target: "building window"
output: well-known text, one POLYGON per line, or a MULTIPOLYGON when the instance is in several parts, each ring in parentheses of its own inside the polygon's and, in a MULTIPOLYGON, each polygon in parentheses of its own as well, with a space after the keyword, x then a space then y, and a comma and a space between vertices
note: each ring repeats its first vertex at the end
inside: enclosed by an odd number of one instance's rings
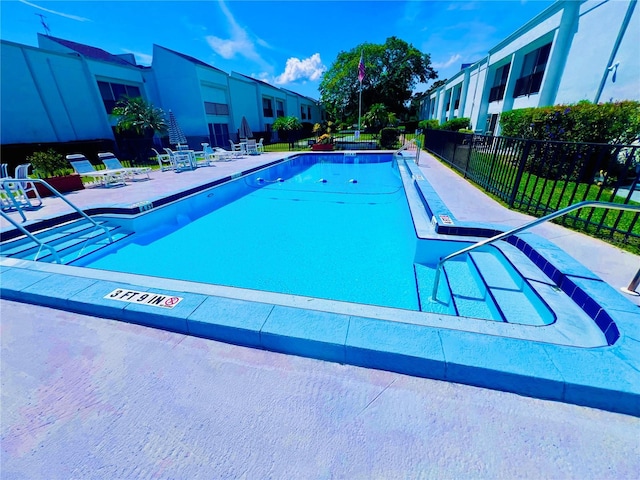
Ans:
POLYGON ((274 115, 272 101, 270 98, 263 98, 263 116, 266 117, 273 117, 274 115))
POLYGON ((118 100, 125 96, 132 98, 141 97, 141 93, 139 87, 131 85, 128 85, 98 81, 98 86, 106 110, 108 114, 111 114, 118 100))
POLYGON ((307 110, 308 115, 307 117, 310 121, 312 117, 311 112, 311 107, 309 106, 308 105, 307 110))
POLYGON ((216 124, 208 123, 210 142, 211 146, 225 147, 225 148, 229 146, 229 130, 227 124, 217 123, 216 124))
POLYGON ((306 110, 304 106, 302 106, 301 109, 301 119, 304 120, 307 118, 306 115, 306 110))
POLYGON ((284 111, 284 102, 281 100, 276 100, 276 116, 279 117, 283 117, 285 116, 284 111))
POLYGON ((546 65, 549 55, 551 47, 551 42, 525 56, 520 77, 516 82, 513 97, 518 97, 538 93, 540 89, 546 65))
POLYGON ((216 103, 210 102, 204 102, 205 110, 206 115, 229 115, 229 109, 227 104, 216 103))
POLYGON ((496 70, 495 74, 492 88, 490 90, 489 98, 489 102, 493 102, 495 101, 502 100, 504 97, 505 90, 510 69, 510 63, 505 65, 504 65, 496 70))

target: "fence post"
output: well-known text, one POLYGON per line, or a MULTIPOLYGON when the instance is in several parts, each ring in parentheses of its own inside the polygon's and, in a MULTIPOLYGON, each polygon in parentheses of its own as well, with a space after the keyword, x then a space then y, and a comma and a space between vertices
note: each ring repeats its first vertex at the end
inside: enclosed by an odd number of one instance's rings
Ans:
POLYGON ((531 140, 527 140, 524 146, 517 172, 509 199, 508 204, 509 208, 512 208, 515 202, 515 200, 522 178, 532 143, 531 140))

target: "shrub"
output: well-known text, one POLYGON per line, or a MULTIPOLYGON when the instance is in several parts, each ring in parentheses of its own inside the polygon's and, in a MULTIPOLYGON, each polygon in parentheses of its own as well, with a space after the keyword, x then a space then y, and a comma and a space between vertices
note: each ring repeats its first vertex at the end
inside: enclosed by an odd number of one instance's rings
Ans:
POLYGON ((502 114, 500 118, 501 132, 503 136, 518 138, 542 140, 593 143, 628 144, 633 143, 640 134, 640 101, 626 101, 614 103, 594 104, 583 100, 577 104, 513 110, 502 114))
POLYGON ((52 149, 48 149, 47 151, 41 151, 35 152, 30 156, 25 159, 31 164, 38 178, 47 178, 69 174, 72 170, 69 164, 62 154, 59 153, 52 149))
POLYGON ((438 129, 439 127, 439 121, 435 119, 431 119, 429 120, 421 120, 418 124, 419 128, 423 129, 438 129))
POLYGON ((382 129, 380 133, 381 135, 380 140, 381 148, 386 149, 392 149, 396 147, 398 143, 400 134, 397 128, 388 127, 382 129))
POLYGON ((471 126, 470 119, 465 117, 460 118, 456 118, 449 120, 441 125, 439 128, 443 130, 456 131, 463 129, 469 129, 471 126))

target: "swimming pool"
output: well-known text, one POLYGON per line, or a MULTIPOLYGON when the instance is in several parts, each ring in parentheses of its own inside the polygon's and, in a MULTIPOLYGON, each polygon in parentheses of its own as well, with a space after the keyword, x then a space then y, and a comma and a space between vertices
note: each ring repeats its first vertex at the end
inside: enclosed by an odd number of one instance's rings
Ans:
MULTIPOLYGON (((258 348, 492 388, 637 414, 639 393, 631 360, 636 350, 638 308, 618 302, 612 288, 543 239, 531 234, 519 235, 489 249, 501 252, 488 258, 470 258, 444 269, 448 280, 454 270, 467 269, 459 282, 465 289, 470 280, 485 282, 485 292, 457 290, 456 281, 442 282, 454 301, 438 294, 437 302, 430 302, 430 279, 434 260, 497 231, 490 225, 458 222, 435 193, 415 163, 398 158, 397 168, 411 219, 413 279, 420 310, 199 282, 75 266, 86 261, 96 261, 145 237, 144 233, 176 232, 257 190, 285 193, 290 203, 302 204, 298 193, 286 189, 287 179, 310 168, 309 162, 352 164, 358 169, 367 153, 326 159, 295 156, 272 162, 268 167, 248 169, 153 201, 125 208, 98 207, 88 212, 105 223, 141 236, 134 241, 124 233, 121 241, 68 266, 21 259, 20 255, 0 259, 2 298, 35 303, 258 348), (529 299, 534 308, 512 311, 513 319, 483 318, 503 311, 504 304, 478 311, 479 304, 516 294, 529 299), (182 299, 171 310, 133 301, 113 300, 111 293, 122 290, 182 299), (527 318, 534 311, 542 314, 542 323, 518 323, 518 318, 527 318), (462 311, 437 310, 443 305, 462 311), (529 287, 528 295, 514 290, 529 287), (477 300, 474 307, 462 306, 477 300)), ((225 247, 188 236, 177 248, 165 249, 149 262, 166 262, 183 249, 196 251, 200 258, 225 254, 225 247)), ((75 229, 65 219, 45 220, 41 232, 75 229)), ((330 177, 323 172, 326 182, 303 184, 302 193, 331 186, 330 177)), ((320 190, 338 206, 343 192, 320 190)), ((392 187, 384 195, 393 196, 392 187)), ((525 305, 511 300, 510 305, 525 305)))
POLYGON ((297 157, 282 167, 243 178, 237 185, 220 188, 206 194, 207 203, 185 204, 172 222, 162 213, 147 215, 145 231, 118 244, 109 252, 103 251, 73 264, 95 268, 201 282, 399 308, 419 310, 413 267, 416 240, 397 164, 389 154, 345 157, 348 163, 334 156, 322 158, 314 155, 297 157))
POLYGON ((436 299, 430 298, 438 258, 469 244, 451 240, 420 241, 417 237, 400 171, 404 168, 391 154, 329 155, 309 154, 298 156, 279 166, 244 177, 179 205, 174 216, 159 210, 145 214, 145 228, 135 224, 127 226, 138 233, 111 247, 81 258, 71 264, 93 268, 333 300, 529 325, 550 325, 557 318, 535 289, 510 263, 501 251, 488 247, 448 263, 444 269, 445 280, 436 299))

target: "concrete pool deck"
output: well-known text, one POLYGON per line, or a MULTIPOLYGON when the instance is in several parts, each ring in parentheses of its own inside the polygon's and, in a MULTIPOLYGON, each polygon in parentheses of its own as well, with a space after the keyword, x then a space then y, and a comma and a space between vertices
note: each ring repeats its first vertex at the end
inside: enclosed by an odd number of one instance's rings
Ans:
MULTIPOLYGON (((47 477, 116 476, 192 477, 196 476, 300 478, 333 476, 347 478, 439 476, 629 478, 639 469, 638 418, 482 389, 249 349, 172 333, 2 300, 2 400, 3 470, 10 476, 47 477), (171 348, 172 360, 165 362, 167 346, 171 348), (42 332, 49 333, 43 344, 42 332)), ((515 225, 521 223, 514 213, 496 208, 482 193, 423 153, 421 169, 459 219, 486 220, 468 210, 476 208, 493 217, 485 221, 515 225)), ((78 205, 84 192, 96 196, 85 205, 121 203, 127 190, 126 202, 145 201, 160 190, 170 191, 224 172, 216 168, 235 170, 243 160, 212 168, 177 174, 158 173, 154 180, 113 190, 92 189, 73 196, 78 205)), ((638 258, 603 244, 597 247, 602 256, 636 271, 638 258)), ((550 233, 574 248, 580 243, 574 232, 550 233)), ((628 281, 609 272, 610 281, 588 262, 580 261, 611 283, 628 281)), ((40 215, 56 213, 48 202, 40 215)), ((593 248, 583 244, 577 253, 593 248)), ((586 255, 596 267, 607 267, 595 261, 586 255)), ((246 161, 267 161, 262 156, 246 161)))

